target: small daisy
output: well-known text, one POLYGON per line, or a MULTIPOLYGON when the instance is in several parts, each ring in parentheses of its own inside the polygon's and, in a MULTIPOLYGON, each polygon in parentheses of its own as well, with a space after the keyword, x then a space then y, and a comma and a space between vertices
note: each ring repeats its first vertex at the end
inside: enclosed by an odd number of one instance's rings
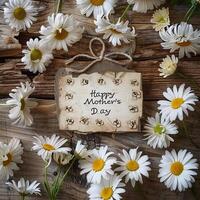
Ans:
POLYGON ((175 71, 176 71, 179 60, 178 58, 173 55, 171 57, 167 55, 167 57, 162 60, 164 61, 160 64, 160 68, 157 70, 160 72, 160 76, 163 76, 165 78, 175 73, 175 71))
POLYGON ((79 159, 83 159, 87 157, 88 157, 89 153, 90 152, 86 149, 85 145, 82 144, 80 140, 77 142, 77 144, 75 150, 75 154, 79 159))
POLYGON ((32 150, 37 151, 38 156, 39 156, 45 161, 51 161, 52 155, 54 153, 60 153, 69 154, 67 153, 71 151, 71 148, 67 147, 63 147, 63 146, 67 141, 67 139, 61 138, 58 136, 55 135, 55 134, 50 137, 50 138, 46 136, 38 136, 33 138, 37 141, 33 142, 34 146, 33 145, 32 150))
POLYGON ((19 167, 16 165, 23 163, 22 158, 21 159, 23 152, 23 148, 21 144, 19 139, 14 138, 10 140, 11 141, 7 144, 5 144, 0 142, 0 179, 3 180, 7 180, 14 175, 13 171, 19 170, 19 167))
POLYGON ((115 162, 116 164, 116 158, 112 157, 109 156, 113 154, 113 152, 107 152, 108 148, 107 146, 103 147, 99 147, 101 148, 99 150, 95 149, 91 150, 90 155, 83 160, 80 160, 79 163, 79 167, 81 170, 81 175, 87 173, 87 181, 90 183, 100 183, 102 179, 102 178, 107 179, 108 179, 108 175, 113 175, 114 173, 112 169, 112 166, 115 162))
POLYGON ((23 29, 24 30, 31 27, 32 23, 37 20, 35 19, 37 18, 33 17, 37 15, 37 11, 32 4, 32 1, 30 0, 10 0, 4 4, 7 6, 4 9, 4 17, 6 21, 12 29, 16 29, 18 31, 23 29))
POLYGON ((155 6, 155 8, 156 8, 165 3, 165 0, 127 0, 128 4, 133 5, 131 4, 135 5, 133 7, 133 11, 142 12, 140 13, 145 13, 149 10, 153 10, 155 6))
POLYGON ((193 27, 193 26, 184 22, 180 23, 182 24, 176 24, 166 28, 162 31, 159 33, 161 38, 164 42, 162 43, 161 44, 164 49, 170 49, 170 52, 175 52, 173 51, 179 50, 179 58, 183 58, 186 54, 187 57, 191 57, 190 53, 191 54, 192 52, 195 56, 198 53, 200 53, 200 30, 196 29, 195 31, 193 27))
POLYGON ((48 17, 49 26, 47 27, 42 26, 40 32, 42 40, 47 44, 50 48, 59 50, 63 49, 68 52, 68 47, 77 42, 82 38, 82 34, 84 30, 85 29, 81 27, 79 22, 75 20, 73 16, 71 15, 65 15, 61 13, 58 13, 48 17))
POLYGON ((125 189, 122 187, 126 186, 122 183, 121 184, 121 179, 119 176, 116 175, 108 177, 108 180, 104 179, 103 178, 99 184, 91 184, 91 185, 87 192, 89 195, 89 199, 92 200, 118 200, 122 199, 121 194, 124 193, 125 193, 125 189))
POLYGON ((96 19, 98 15, 103 16, 103 15, 107 16, 114 11, 113 9, 115 6, 117 1, 115 0, 76 0, 76 2, 79 8, 82 15, 86 15, 88 17, 93 13, 94 18, 96 19))
POLYGON ((53 158, 55 162, 59 165, 66 165, 72 160, 73 156, 69 153, 65 154, 67 153, 62 153, 58 152, 60 153, 53 153, 53 158))
POLYGON ((160 31, 164 29, 162 28, 168 27, 166 26, 170 25, 169 10, 169 8, 161 8, 163 9, 156 10, 153 15, 151 21, 151 23, 155 24, 153 26, 153 27, 156 31, 160 31))
POLYGON ((160 167, 158 178, 159 177, 160 178, 160 182, 164 182, 164 183, 168 189, 169 187, 172 191, 178 189, 181 193, 181 191, 185 191, 185 189, 190 188, 192 187, 192 183, 196 181, 195 180, 193 176, 196 176, 197 174, 196 170, 198 169, 197 159, 193 159, 193 154, 189 152, 186 151, 188 150, 179 150, 178 154, 175 150, 170 151, 172 152, 166 151, 164 156, 163 154, 159 167, 160 167))
POLYGON ((169 88, 167 88, 167 92, 162 93, 167 100, 162 100, 158 101, 158 104, 161 105, 157 108, 159 109, 161 114, 162 114, 162 118, 172 121, 176 120, 178 118, 179 120, 183 120, 183 118, 184 112, 188 117, 188 110, 193 111, 194 111, 194 108, 191 106, 197 104, 194 102, 198 101, 198 100, 197 96, 193 93, 190 87, 189 87, 185 89, 185 84, 182 84, 178 89, 176 85, 173 86, 173 89, 169 88))
POLYGON ((138 153, 138 148, 134 148, 136 149, 130 149, 130 151, 128 152, 123 149, 123 155, 119 155, 122 161, 118 161, 118 165, 119 163, 120 167, 116 168, 116 171, 120 171, 121 172, 120 176, 123 177, 125 176, 125 183, 126 183, 130 180, 133 187, 135 186, 135 182, 140 181, 138 182, 143 183, 142 176, 149 177, 149 175, 148 171, 152 170, 151 169, 149 166, 150 165, 149 158, 147 155, 142 155, 142 153, 140 150, 138 153))
POLYGON ((113 46, 120 45, 121 45, 121 41, 126 42, 124 43, 129 43, 129 40, 134 38, 136 37, 135 33, 135 29, 133 26, 132 28, 128 27, 129 22, 127 20, 125 23, 119 18, 116 24, 111 23, 108 18, 104 17, 102 17, 98 15, 97 20, 93 22, 97 25, 96 31, 97 33, 101 33, 104 34, 103 38, 105 39, 109 39, 109 42, 112 43, 113 46))
POLYGON ((32 107, 33 109, 37 104, 37 103, 29 99, 29 96, 34 92, 35 88, 36 87, 31 87, 31 84, 27 82, 24 84, 25 83, 21 83, 21 87, 16 87, 16 89, 12 89, 10 94, 9 95, 12 99, 9 100, 5 103, 8 105, 12 107, 9 111, 9 117, 13 122, 13 124, 17 124, 23 126, 23 127, 27 126, 31 126, 33 122, 33 118, 30 113, 32 107))
POLYGON ((36 195, 41 195, 40 192, 40 188, 38 186, 41 184, 36 181, 35 181, 31 183, 30 184, 29 180, 24 180, 26 179, 22 178, 17 182, 19 183, 17 183, 13 180, 10 182, 5 183, 11 188, 18 192, 20 195, 20 196, 24 197, 26 196, 35 194, 36 195))
POLYGON ((172 142, 174 141, 172 137, 169 135, 173 135, 178 134, 178 129, 176 125, 171 123, 168 121, 161 118, 159 113, 156 113, 155 118, 153 117, 148 117, 147 122, 147 123, 145 126, 145 131, 147 134, 143 135, 148 137, 144 139, 147 140, 147 144, 155 149, 156 147, 161 148, 166 148, 170 146, 170 142, 172 142))
POLYGON ((29 71, 34 73, 39 72, 41 73, 45 71, 46 69, 46 68, 53 58, 53 56, 50 49, 46 47, 46 46, 41 40, 39 41, 37 37, 35 40, 31 39, 27 42, 28 50, 23 50, 22 52, 25 54, 23 58, 21 59, 24 64, 26 65, 25 68, 26 69, 30 70, 29 71))

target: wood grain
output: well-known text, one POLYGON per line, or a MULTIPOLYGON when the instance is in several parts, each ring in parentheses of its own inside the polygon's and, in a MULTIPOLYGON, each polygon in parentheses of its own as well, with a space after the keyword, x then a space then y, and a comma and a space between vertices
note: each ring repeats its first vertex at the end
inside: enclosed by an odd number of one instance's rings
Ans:
MULTIPOLYGON (((22 128, 11 125, 10 121, 7 116, 8 112, 8 108, 1 109, 0 114, 0 140, 6 142, 10 140, 13 136, 18 138, 22 141, 25 151, 23 156, 24 164, 20 166, 22 170, 15 172, 15 179, 19 178, 23 176, 32 180, 35 179, 41 181, 43 176, 42 171, 43 163, 36 153, 31 151, 33 136, 38 135, 36 134, 50 136, 55 133, 63 137, 68 138, 68 142, 69 146, 74 147, 77 140, 82 139, 91 148, 101 145, 108 145, 111 150, 114 151, 116 156, 123 149, 139 147, 146 154, 150 156, 152 169, 149 179, 145 178, 143 185, 136 189, 132 189, 130 185, 127 185, 127 192, 122 199, 129 200, 133 195, 135 199, 143 199, 141 198, 150 199, 172 199, 195 199, 195 192, 200 195, 198 188, 200 187, 200 174, 196 179, 193 189, 195 191, 188 190, 187 192, 181 193, 172 192, 165 188, 163 184, 159 183, 159 179, 157 178, 158 172, 158 166, 161 155, 164 154, 164 150, 154 150, 148 146, 144 140, 143 133, 115 134, 116 135, 104 134, 93 134, 85 136, 65 131, 59 131, 58 126, 55 103, 53 100, 40 100, 38 108, 33 111, 34 120, 35 120, 33 127, 29 128, 22 128), (143 197, 141 196, 141 192, 143 193, 143 197)), ((86 191, 87 189, 86 181, 84 176, 80 176, 78 167, 77 166, 70 172, 70 176, 66 181, 60 195, 59 200, 70 199, 74 200, 81 199, 87 199, 86 191)), ((175 142, 170 146, 169 150, 174 148, 177 149, 185 148, 191 151, 198 160, 200 159, 199 149, 194 146, 189 139, 185 137, 183 132, 181 131, 175 138, 175 142)), ((198 133, 200 127, 199 120, 194 112, 190 116, 193 120, 188 120, 188 125, 194 127, 190 135, 193 140, 196 144, 200 144, 200 139, 198 133)), ((16 194, 12 192, 2 183, 0 183, 0 199, 5 200, 5 196, 8 196, 8 199, 15 199, 17 198, 16 194)), ((156 101, 146 101, 144 105, 144 116, 154 115, 156 108, 156 101)), ((55 169, 52 167, 49 173, 50 178, 54 174, 55 169)), ((41 199, 46 200, 46 197, 42 196, 34 199, 41 199)))
MULTIPOLYGON (((106 134, 92 134, 84 136, 64 131, 59 131, 55 109, 54 94, 54 86, 55 74, 59 68, 65 67, 65 60, 80 53, 89 53, 88 46, 89 40, 95 36, 103 37, 95 33, 93 19, 82 16, 76 6, 75 0, 65 0, 63 6, 63 12, 67 14, 73 14, 78 21, 86 28, 82 40, 71 47, 69 52, 59 51, 54 52, 55 59, 43 74, 33 74, 25 70, 23 65, 20 60, 22 56, 21 50, 26 48, 26 42, 31 38, 39 37, 38 31, 41 25, 47 24, 47 17, 54 11, 55 5, 54 0, 35 0, 34 3, 37 7, 39 12, 37 21, 29 31, 20 33, 14 37, 17 39, 9 38, 12 42, 9 45, 2 36, 11 36, 11 31, 9 27, 3 19, 2 2, 0 2, 0 97, 7 98, 11 89, 19 85, 20 81, 32 81, 37 88, 32 97, 36 98, 39 103, 39 107, 32 112, 35 120, 33 127, 29 128, 22 128, 12 125, 8 117, 8 109, 4 107, 0 107, 0 141, 9 141, 12 137, 16 137, 22 140, 25 151, 23 156, 24 164, 20 166, 21 170, 17 172, 15 178, 17 179, 22 176, 28 179, 42 181, 42 168, 43 164, 38 156, 31 149, 34 134, 45 135, 49 136, 55 133, 61 136, 68 138, 70 146, 74 146, 77 140, 81 139, 87 143, 90 149, 102 145, 108 145, 111 150, 117 155, 122 148, 128 149, 138 147, 150 156, 152 169, 149 179, 144 178, 144 184, 134 189, 128 184, 126 188, 127 192, 123 197, 124 200, 130 200, 134 199, 138 200, 145 199, 163 200, 167 199, 174 200, 188 200, 199 199, 200 193, 200 174, 196 179, 193 189, 182 193, 176 192, 172 192, 159 182, 158 176, 158 165, 161 155, 164 154, 164 150, 155 150, 149 147, 143 139, 143 133, 125 134, 118 134, 114 135, 106 134)), ((169 86, 176 84, 180 84, 184 82, 189 86, 192 77, 200 85, 200 56, 182 59, 179 63, 178 70, 187 75, 190 80, 184 80, 176 75, 170 77, 166 79, 160 78, 158 71, 159 64, 164 57, 169 54, 169 51, 163 50, 160 44, 161 40, 157 32, 153 30, 150 21, 153 11, 144 14, 128 11, 128 19, 132 26, 136 28, 137 35, 136 42, 136 52, 132 43, 121 47, 113 48, 106 40, 106 52, 120 51, 128 53, 133 56, 134 62, 128 68, 142 73, 143 77, 144 103, 144 115, 143 124, 144 126, 146 116, 154 115, 157 109, 156 101, 163 98, 162 93, 169 86)), ((180 133, 175 137, 175 141, 168 150, 185 148, 192 152, 196 158, 200 161, 200 151, 198 147, 200 142, 199 132, 200 128, 199 119, 199 110, 195 113, 191 113, 187 121, 190 132, 190 138, 185 136, 180 123, 180 133)), ((71 200, 84 200, 88 199, 86 192, 88 186, 84 177, 79 175, 79 170, 76 165, 70 173, 70 177, 67 178, 60 194, 58 200, 70 199, 71 200)), ((181 21, 187 9, 184 5, 183 6, 170 7, 171 23, 176 23, 181 21)), ((19 198, 15 192, 11 191, 1 181, 0 186, 0 200, 15 200, 19 198)), ((126 0, 119 0, 116 9, 116 17, 120 16, 126 4, 126 0)), ((196 28, 200 28, 200 22, 198 14, 192 18, 191 22, 196 28)), ((84 66, 90 62, 87 60, 78 60, 77 67, 84 66)), ((44 193, 42 197, 35 197, 29 199, 34 200, 48 200, 44 193)), ((55 169, 53 166, 49 173, 49 177, 54 176, 55 169)), ((198 87, 193 87, 197 95, 200 96, 200 91, 198 87)), ((95 49, 99 52, 100 46, 95 43, 95 49)))

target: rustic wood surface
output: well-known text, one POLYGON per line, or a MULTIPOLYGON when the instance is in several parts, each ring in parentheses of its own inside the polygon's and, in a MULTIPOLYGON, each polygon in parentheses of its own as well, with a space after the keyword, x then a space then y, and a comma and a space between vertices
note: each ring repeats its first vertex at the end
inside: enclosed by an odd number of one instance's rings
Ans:
MULTIPOLYGON (((39 157, 35 153, 30 150, 32 145, 32 137, 37 134, 50 136, 54 133, 69 139, 69 145, 74 146, 78 138, 81 139, 87 143, 90 148, 104 144, 109 146, 113 151, 117 153, 123 148, 133 148, 138 147, 151 157, 152 169, 149 179, 144 178, 144 183, 133 190, 128 183, 126 194, 122 196, 124 200, 141 199, 153 199, 188 200, 199 199, 200 195, 200 175, 197 177, 192 189, 186 191, 181 193, 177 192, 172 192, 159 182, 158 176, 158 164, 161 156, 165 150, 154 150, 146 145, 142 133, 126 134, 94 134, 85 136, 63 131, 59 131, 55 109, 56 109, 54 98, 54 80, 56 71, 60 68, 64 66, 65 59, 69 58, 79 53, 88 53, 88 43, 91 38, 97 35, 94 30, 93 19, 81 15, 75 4, 75 0, 64 0, 63 12, 67 14, 74 14, 76 18, 84 25, 86 30, 81 41, 73 46, 69 52, 59 51, 55 52, 55 58, 45 73, 35 75, 24 70, 24 66, 20 61, 22 55, 21 50, 26 47, 26 41, 33 37, 37 37, 41 25, 47 23, 47 16, 51 14, 54 10, 54 0, 38 0, 34 2, 38 8, 39 12, 37 21, 28 32, 23 32, 16 36, 19 43, 5 44, 2 35, 8 35, 10 31, 9 27, 4 23, 2 8, 0 8, 0 96, 3 102, 12 88, 16 87, 20 81, 31 81, 36 85, 36 90, 33 96, 39 103, 39 107, 33 111, 35 122, 31 128, 22 128, 12 125, 8 117, 8 109, 4 107, 0 107, 0 141, 8 141, 13 137, 20 138, 26 151, 23 156, 24 163, 21 167, 21 170, 15 173, 15 178, 25 177, 29 179, 42 181, 42 163, 39 157)), ((130 68, 142 73, 143 74, 144 106, 144 117, 155 114, 157 105, 157 100, 162 98, 162 92, 170 85, 184 83, 188 84, 191 82, 182 79, 175 75, 165 79, 159 77, 158 69, 159 63, 169 52, 161 48, 159 34, 153 30, 150 21, 152 15, 151 11, 146 14, 137 13, 130 11, 128 14, 128 18, 132 25, 136 27, 137 35, 137 45, 135 53, 131 45, 126 45, 120 48, 114 48, 106 43, 107 51, 121 51, 129 53, 133 56, 134 61, 130 68)), ((200 109, 195 113, 191 113, 187 121, 190 132, 189 137, 185 135, 180 127, 180 133, 175 138, 175 142, 171 145, 169 149, 173 148, 178 149, 185 148, 191 151, 200 162, 200 151, 199 147, 200 141, 199 131, 200 129, 199 116, 200 109)), ((71 172, 64 185, 58 199, 83 200, 88 199, 86 192, 88 186, 84 177, 79 176, 79 171, 76 166, 71 172)), ((200 83, 200 57, 197 56, 190 59, 181 59, 179 66, 179 70, 183 72, 200 83)), ((16 193, 10 190, 0 181, 0 200, 15 200, 19 198, 16 193)), ((178 6, 170 10, 172 22, 180 22, 184 15, 187 10, 185 6, 178 6)), ((126 0, 120 0, 116 9, 116 16, 120 16, 125 5, 126 0)), ((191 22, 196 28, 200 28, 200 21, 199 16, 194 16, 191 22)), ((29 199, 41 199, 45 200, 48 198, 44 195, 41 197, 34 197, 29 199)), ((80 60, 77 64, 84 65, 89 61, 80 60)), ((200 96, 200 92, 199 88, 193 88, 198 96, 200 96)), ((50 178, 54 173, 54 167, 49 173, 50 178)), ((98 44, 95 48, 99 49, 98 44)))

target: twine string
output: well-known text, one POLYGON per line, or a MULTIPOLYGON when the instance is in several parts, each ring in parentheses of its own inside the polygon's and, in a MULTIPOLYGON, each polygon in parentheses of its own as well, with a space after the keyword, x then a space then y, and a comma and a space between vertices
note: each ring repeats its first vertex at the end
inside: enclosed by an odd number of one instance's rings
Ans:
POLYGON ((132 61, 132 57, 129 55, 125 53, 121 52, 116 52, 105 54, 105 44, 102 39, 96 37, 92 39, 91 39, 89 43, 89 47, 90 53, 92 55, 84 54, 79 54, 66 61, 65 64, 68 65, 72 63, 78 58, 82 57, 83 58, 87 58, 92 60, 92 62, 90 63, 82 69, 66 68, 66 71, 69 73, 79 73, 77 74, 83 73, 89 69, 95 64, 104 60, 110 61, 110 62, 118 64, 123 66, 128 64, 132 61), (93 49, 93 45, 94 41, 98 41, 100 42, 102 47, 99 55, 95 53, 93 49), (126 60, 124 60, 120 61, 112 58, 112 56, 118 56, 120 55, 126 58, 126 60))

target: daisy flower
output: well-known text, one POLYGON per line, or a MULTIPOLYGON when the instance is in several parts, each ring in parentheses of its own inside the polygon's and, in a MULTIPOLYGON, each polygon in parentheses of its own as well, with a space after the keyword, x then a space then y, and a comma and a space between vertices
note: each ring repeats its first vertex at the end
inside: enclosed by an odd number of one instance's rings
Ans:
POLYGON ((196 170, 198 169, 197 159, 193 159, 193 154, 189 152, 186 151, 188 150, 179 150, 178 153, 174 150, 170 151, 172 152, 167 151, 166 150, 165 155, 162 156, 159 167, 160 167, 158 177, 160 178, 160 182, 164 182, 164 183, 168 189, 169 187, 172 191, 178 189, 181 193, 181 191, 185 191, 185 189, 190 188, 192 187, 192 183, 196 181, 195 180, 193 176, 196 176, 197 174, 196 170))
POLYGON ((41 73, 45 71, 46 69, 46 68, 53 58, 53 56, 50 49, 46 47, 46 46, 41 40, 39 41, 37 37, 35 40, 31 39, 27 42, 28 49, 21 51, 25 54, 24 56, 21 60, 25 65, 25 69, 28 69, 29 71, 34 73, 39 72, 41 73))
POLYGON ((16 182, 13 180, 10 182, 5 183, 11 188, 18 192, 20 195, 20 196, 24 197, 26 196, 35 194, 36 195, 41 195, 40 192, 40 188, 38 186, 41 184, 36 181, 35 181, 31 183, 30 184, 29 180, 24 180, 26 179, 22 178, 17 182, 16 182))
POLYGON ((23 163, 22 158, 21 159, 23 152, 23 148, 21 144, 19 139, 13 138, 12 138, 8 144, 3 144, 5 143, 0 142, 0 179, 3 180, 7 180, 14 175, 13 171, 19 170, 19 167, 16 165, 23 163))
POLYGON ((185 84, 182 84, 178 89, 176 85, 173 86, 173 89, 169 88, 167 88, 167 91, 163 93, 164 97, 168 100, 162 100, 158 101, 158 104, 161 105, 157 108, 159 109, 161 114, 162 114, 162 118, 172 121, 176 120, 178 118, 179 120, 183 120, 183 118, 184 112, 188 117, 188 110, 193 111, 194 111, 194 108, 191 106, 197 104, 194 102, 198 101, 198 100, 197 96, 193 93, 190 87, 189 87, 185 89, 185 84))
POLYGON ((41 27, 40 32, 42 40, 47 44, 50 48, 59 50, 63 49, 68 52, 68 47, 77 42, 82 38, 82 34, 84 30, 85 29, 81 27, 79 22, 75 20, 73 16, 71 15, 65 15, 61 13, 58 13, 48 17, 49 26, 46 27, 44 26, 41 27))
POLYGON ((170 52, 175 52, 173 51, 179 50, 179 58, 183 58, 186 54, 187 57, 191 57, 191 53, 195 54, 200 53, 200 30, 196 29, 195 31, 193 27, 193 26, 184 22, 183 22, 179 24, 171 25, 172 26, 166 28, 160 32, 159 32, 161 39, 165 42, 161 43, 161 44, 164 49, 170 49, 170 52))
POLYGON ((149 10, 153 10, 155 6, 155 8, 156 8, 165 3, 165 0, 127 0, 128 4, 133 5, 133 11, 142 12, 140 13, 145 13, 149 10))
POLYGON ((88 157, 89 153, 90 152, 86 149, 85 145, 82 144, 80 140, 77 142, 77 144, 75 150, 75 154, 79 159, 83 159, 87 157, 88 157))
POLYGON ((129 22, 127 20, 125 23, 119 18, 116 24, 110 22, 108 17, 102 17, 98 15, 97 20, 93 22, 96 24, 97 28, 95 29, 97 33, 101 33, 104 34, 103 38, 105 39, 109 39, 109 42, 112 43, 113 46, 120 45, 121 45, 121 41, 126 42, 124 43, 129 43, 129 40, 136 37, 135 33, 135 29, 133 26, 132 28, 128 27, 129 22))
POLYGON ((32 87, 30 83, 28 82, 24 83, 21 83, 21 87, 17 87, 14 89, 12 89, 10 94, 8 95, 12 98, 5 103, 8 105, 12 107, 9 111, 9 117, 13 122, 13 124, 17 124, 23 126, 23 127, 27 126, 31 126, 33 122, 33 118, 30 113, 31 108, 34 108, 37 104, 37 103, 29 99, 29 96, 34 92, 35 88, 36 87, 32 87))
POLYGON ((116 158, 109 156, 113 154, 113 152, 107 152, 108 148, 107 146, 104 147, 100 147, 99 150, 95 149, 91 150, 90 155, 83 160, 80 160, 79 163, 79 167, 81 170, 81 175, 87 173, 87 181, 90 183, 100 183, 102 179, 102 178, 107 179, 108 179, 108 175, 113 175, 114 173, 112 169, 112 166, 115 162, 116 164, 116 158))
POLYGON ((87 192, 89 195, 89 199, 92 200, 118 200, 122 199, 121 194, 124 193, 125 193, 125 189, 122 187, 126 186, 122 183, 121 184, 121 179, 119 176, 115 175, 113 176, 108 177, 108 181, 107 179, 102 179, 100 183, 98 184, 93 183, 90 187, 87 192))
POLYGON ((46 136, 40 136, 34 137, 35 141, 34 143, 33 141, 34 147, 33 145, 32 150, 37 151, 38 156, 39 156, 45 161, 49 161, 49 163, 50 163, 53 153, 61 153, 68 154, 71 150, 71 148, 67 147, 63 147, 63 146, 67 141, 67 139, 61 138, 58 136, 55 135, 55 134, 50 137, 50 138, 46 136))
POLYGON ((145 132, 148 133, 143 136, 148 136, 144 139, 147 140, 147 144, 155 149, 156 147, 161 148, 166 148, 170 146, 170 142, 172 142, 174 141, 172 137, 169 135, 173 135, 178 134, 178 127, 174 124, 165 119, 161 118, 159 113, 156 113, 155 118, 153 117, 148 117, 147 122, 147 123, 145 126, 145 132))
POLYGON ((59 165, 66 165, 72 160, 73 156, 69 153, 65 154, 67 153, 63 153, 57 152, 59 153, 53 153, 53 158, 55 162, 59 165))
POLYGON ((160 31, 164 29, 162 28, 168 27, 166 26, 170 25, 169 10, 169 8, 161 8, 163 9, 156 10, 153 15, 151 21, 151 23, 155 24, 153 26, 153 27, 156 31, 160 31))
POLYGON ((179 60, 178 58, 173 55, 171 57, 167 55, 167 57, 162 60, 164 61, 160 64, 160 68, 157 70, 160 72, 160 76, 163 76, 165 78, 175 73, 175 71, 176 71, 179 60))
POLYGON ((5 3, 4 14, 5 21, 7 22, 12 29, 16 29, 18 31, 23 29, 24 30, 31 27, 32 23, 37 20, 35 19, 37 18, 33 17, 37 15, 37 11, 32 4, 32 1, 30 0, 9 0, 9 1, 5 3))
POLYGON ((125 175, 125 183, 126 183, 130 180, 133 187, 134 187, 136 182, 138 181, 141 183, 143 183, 142 176, 149 177, 149 175, 148 171, 149 171, 152 169, 148 166, 150 165, 149 158, 147 155, 142 155, 142 153, 140 150, 138 153, 138 148, 134 148, 136 149, 130 149, 129 152, 123 149, 123 156, 121 153, 119 156, 122 161, 118 161, 118 164, 121 166, 115 169, 115 170, 121 172, 120 177, 124 177, 125 175))
POLYGON ((96 19, 98 15, 103 16, 103 15, 108 16, 111 12, 115 11, 113 9, 115 6, 117 1, 115 0, 76 0, 76 2, 79 8, 82 15, 86 15, 88 18, 92 13, 95 19, 96 19))

